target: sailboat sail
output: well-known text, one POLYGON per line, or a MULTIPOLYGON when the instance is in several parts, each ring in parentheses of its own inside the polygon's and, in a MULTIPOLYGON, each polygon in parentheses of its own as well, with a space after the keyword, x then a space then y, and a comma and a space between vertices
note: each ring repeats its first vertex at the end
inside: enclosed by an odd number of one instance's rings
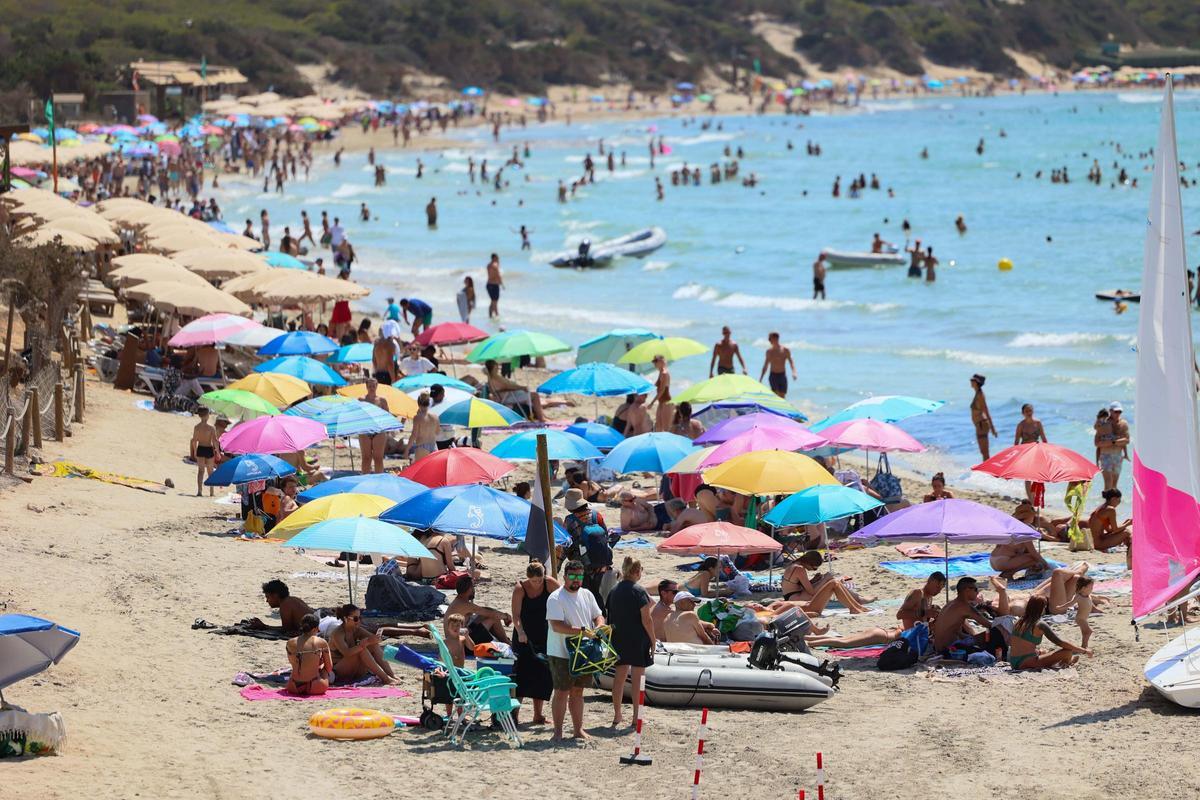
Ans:
POLYGON ((1139 322, 1133 469, 1133 612, 1135 620, 1158 611, 1200 575, 1200 450, 1195 369, 1171 81, 1168 77, 1162 111, 1145 246, 1139 322))

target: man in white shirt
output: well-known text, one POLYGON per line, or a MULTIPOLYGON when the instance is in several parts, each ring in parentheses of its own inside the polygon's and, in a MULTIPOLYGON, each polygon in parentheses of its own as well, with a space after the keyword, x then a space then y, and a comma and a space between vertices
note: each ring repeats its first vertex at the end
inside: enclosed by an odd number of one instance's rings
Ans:
POLYGON ((592 683, 591 676, 571 676, 567 638, 603 625, 604 619, 594 595, 583 587, 584 565, 576 560, 570 560, 564 566, 564 585, 548 597, 546 614, 549 627, 547 642, 548 662, 554 689, 551 701, 555 741, 562 741, 565 715, 569 705, 573 729, 572 738, 579 739, 591 738, 583 729, 583 689, 592 683))
POLYGON ((408 344, 405 349, 405 355, 400 361, 400 369, 405 376, 414 376, 424 374, 434 369, 433 363, 426 358, 420 355, 418 346, 414 344, 408 344))
POLYGON ((336 251, 345 239, 345 234, 344 229, 340 223, 340 218, 335 218, 333 226, 330 229, 330 248, 336 251))

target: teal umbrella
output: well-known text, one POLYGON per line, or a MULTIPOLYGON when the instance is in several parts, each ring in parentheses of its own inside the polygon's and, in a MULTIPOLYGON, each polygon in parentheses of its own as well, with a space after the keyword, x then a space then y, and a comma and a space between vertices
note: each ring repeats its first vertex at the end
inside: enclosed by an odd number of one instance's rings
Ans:
MULTIPOLYGON (((378 553, 409 558, 434 558, 433 554, 407 531, 397 526, 366 517, 359 516, 332 519, 309 526, 280 546, 353 553, 378 553)), ((353 584, 350 573, 350 562, 347 560, 347 578, 351 602, 353 602, 353 584)))
POLYGON ((476 392, 478 388, 459 379, 436 373, 425 373, 423 374, 403 377, 391 385, 396 388, 407 393, 422 389, 426 389, 436 384, 440 385, 444 388, 455 388, 471 394, 476 392))
POLYGON ((310 384, 340 386, 346 385, 346 380, 325 364, 307 356, 281 356, 265 362, 254 367, 254 372, 277 372, 298 378, 310 384))
POLYGON ((373 348, 372 343, 359 343, 341 346, 326 358, 328 363, 364 363, 372 360, 373 348))
POLYGON ((571 347, 555 337, 544 333, 521 330, 512 330, 493 336, 475 346, 467 356, 467 360, 473 363, 481 363, 488 360, 511 361, 525 356, 534 357, 569 351, 571 347))
POLYGON ((881 506, 882 502, 865 493, 843 485, 814 485, 790 496, 772 509, 763 519, 775 527, 816 524, 859 514, 881 506))
MULTIPOLYGON (((576 357, 576 365, 594 362, 616 363, 618 359, 635 346, 651 339, 663 338, 659 335, 647 329, 615 329, 586 341, 579 345, 576 357)), ((639 365, 639 371, 646 372, 654 368, 651 364, 639 365)))

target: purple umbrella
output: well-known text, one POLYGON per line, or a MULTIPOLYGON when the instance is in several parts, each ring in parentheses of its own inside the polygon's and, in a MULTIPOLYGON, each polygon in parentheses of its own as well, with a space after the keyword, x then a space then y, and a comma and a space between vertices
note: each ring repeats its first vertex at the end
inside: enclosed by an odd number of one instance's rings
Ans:
MULTIPOLYGON (((760 412, 733 417, 718 423, 694 440, 697 445, 717 444, 725 442, 739 435, 755 429, 796 433, 800 432, 815 436, 811 431, 793 420, 777 414, 760 412)), ((819 444, 825 444, 824 437, 817 437, 822 440, 819 444)))
POLYGON ((701 461, 701 468, 712 467, 745 453, 761 450, 781 450, 794 451, 826 446, 828 442, 825 438, 808 430, 799 424, 788 421, 788 427, 753 427, 727 440, 701 461))

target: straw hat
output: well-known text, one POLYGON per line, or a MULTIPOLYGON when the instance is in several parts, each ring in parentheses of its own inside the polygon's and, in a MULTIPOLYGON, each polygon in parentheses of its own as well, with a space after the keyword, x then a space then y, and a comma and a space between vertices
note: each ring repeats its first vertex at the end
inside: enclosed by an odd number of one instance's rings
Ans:
POLYGON ((565 496, 565 507, 570 514, 582 509, 588 508, 589 506, 581 490, 576 488, 568 489, 565 496))

